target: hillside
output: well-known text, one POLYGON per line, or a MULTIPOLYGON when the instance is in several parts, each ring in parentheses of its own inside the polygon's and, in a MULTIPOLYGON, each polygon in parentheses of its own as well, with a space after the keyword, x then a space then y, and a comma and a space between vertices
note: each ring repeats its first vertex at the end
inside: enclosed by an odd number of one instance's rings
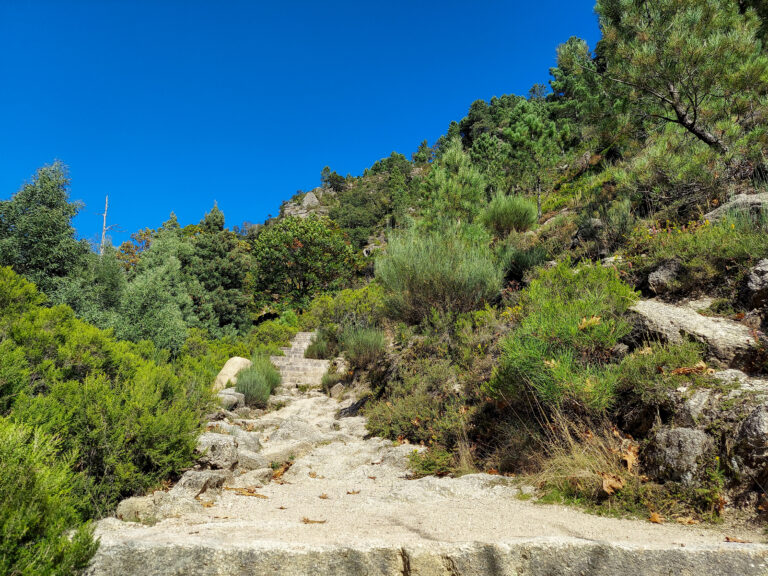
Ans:
MULTIPOLYGON (((352 427, 355 442, 374 437, 408 459, 408 478, 515 477, 538 502, 572 505, 598 514, 696 526, 720 523, 753 536, 763 527, 768 503, 768 198, 767 177, 768 56, 763 45, 766 23, 763 4, 730 0, 662 1, 654 4, 597 0, 602 38, 595 48, 574 37, 558 47, 548 86, 534 85, 527 96, 507 95, 478 101, 431 146, 423 141, 409 159, 396 151, 356 177, 322 169, 319 188, 294 195, 267 223, 229 228, 216 204, 197 224, 181 227, 173 213, 160 228, 139 230, 124 245, 91 247, 76 239, 67 167, 58 162, 42 168, 0 207, 0 462, 8 472, 0 483, 0 574, 71 574, 83 570, 95 552, 94 522, 115 512, 119 503, 175 490, 188 471, 219 469, 200 458, 199 437, 216 422, 268 419, 292 407, 279 405, 281 350, 301 331, 313 333, 305 358, 325 362, 319 382, 302 383, 313 402, 344 409, 333 419, 352 427), (239 357, 219 379, 237 386, 222 396, 211 388, 221 367, 239 357)), ((292 459, 287 454, 270 460, 278 470, 292 459)))

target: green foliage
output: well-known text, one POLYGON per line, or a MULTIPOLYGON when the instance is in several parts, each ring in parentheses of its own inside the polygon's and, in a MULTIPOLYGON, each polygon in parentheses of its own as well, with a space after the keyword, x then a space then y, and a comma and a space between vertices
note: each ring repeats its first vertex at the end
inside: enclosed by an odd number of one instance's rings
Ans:
POLYGON ((628 109, 639 116, 676 125, 720 153, 726 153, 745 130, 755 125, 754 119, 763 113, 768 84, 768 60, 756 38, 761 23, 753 12, 739 13, 738 3, 731 0, 663 0, 652 3, 638 3, 631 0, 599 0, 596 7, 602 27, 601 54, 604 58, 605 72, 600 75, 620 95, 617 99, 628 109))
POLYGON ((241 372, 237 378, 236 391, 245 395, 246 404, 261 407, 266 407, 270 394, 281 384, 281 378, 280 374, 272 364, 267 356, 255 356, 252 361, 252 366, 241 372))
POLYGON ((388 309, 393 318, 417 323, 430 316, 432 310, 466 312, 481 307, 500 292, 501 273, 487 244, 465 238, 461 231, 453 228, 423 234, 413 229, 391 234, 386 252, 377 258, 375 267, 376 279, 385 290, 388 309))
POLYGON ((279 319, 265 321, 258 324, 252 329, 247 338, 251 350, 255 350, 260 348, 271 351, 271 353, 277 354, 280 346, 288 346, 298 331, 298 327, 294 325, 295 313, 291 310, 284 312, 279 319))
POLYGON ((32 180, 24 185, 10 200, 0 201, 0 266, 10 266, 39 286, 42 291, 49 293, 55 289, 59 280, 70 275, 80 267, 89 250, 88 243, 75 240, 75 231, 71 222, 80 210, 80 204, 69 202, 69 179, 66 167, 59 162, 38 169, 32 180))
POLYGON ((352 367, 357 368, 365 368, 369 367, 378 361, 385 353, 387 344, 385 335, 381 330, 373 328, 353 327, 349 327, 343 331, 340 337, 341 346, 352 367))
POLYGON ((668 402, 670 392, 683 385, 697 387, 711 385, 715 379, 705 373, 690 372, 674 373, 678 369, 695 367, 703 360, 702 347, 699 343, 685 342, 675 345, 652 343, 638 349, 623 359, 618 369, 617 391, 639 396, 646 405, 658 405, 668 402))
POLYGON ((732 214, 716 222, 690 222, 684 225, 667 224, 663 226, 637 227, 631 234, 628 250, 634 271, 640 276, 646 275, 666 262, 677 262, 680 269, 671 288, 671 293, 679 293, 697 289, 709 289, 720 295, 734 296, 747 269, 761 259, 768 256, 768 244, 764 241, 768 230, 768 215, 751 216, 742 214, 732 214))
POLYGON ((486 182, 481 173, 473 166, 469 155, 464 152, 460 138, 454 138, 449 143, 438 160, 432 167, 424 183, 423 217, 433 227, 441 226, 443 222, 469 222, 478 214, 485 199, 486 182))
POLYGON ((15 424, 4 418, 0 418, 0 542, 0 573, 22 576, 68 576, 78 574, 86 567, 97 547, 92 537, 92 525, 82 524, 78 511, 77 495, 72 491, 77 482, 70 468, 70 460, 59 457, 60 449, 52 437, 24 426, 15 424))
POLYGON ((483 224, 497 236, 503 238, 513 231, 523 232, 532 229, 538 221, 536 204, 520 196, 510 196, 496 195, 487 206, 481 217, 483 224))
POLYGON ((630 323, 623 315, 636 298, 632 289, 621 281, 614 269, 591 265, 572 269, 568 260, 553 268, 542 271, 523 293, 520 314, 522 319, 516 329, 503 343, 503 357, 489 390, 497 394, 515 397, 530 389, 543 406, 560 406, 566 401, 575 402, 597 412, 603 411, 613 403, 616 380, 615 369, 607 364, 613 347, 630 332, 630 323))
POLYGON ((311 339, 311 341, 305 352, 304 357, 311 359, 330 359, 335 355, 336 349, 336 343, 332 339, 327 330, 321 328, 311 339))
POLYGON ((302 317, 302 323, 305 328, 310 329, 321 327, 327 329, 334 329, 339 327, 356 326, 368 327, 378 325, 384 316, 385 310, 384 294, 380 285, 374 282, 358 289, 345 289, 334 295, 322 295, 314 299, 308 309, 302 317))
POLYGON ((420 452, 416 449, 409 454, 409 465, 415 478, 432 475, 437 476, 443 476, 451 474, 456 471, 455 459, 452 453, 442 448, 434 448, 420 452))
POLYGON ((226 333, 240 333, 250 325, 249 309, 253 301, 248 288, 248 273, 251 264, 250 255, 250 247, 245 241, 238 238, 234 232, 224 229, 224 214, 215 206, 199 224, 199 232, 190 239, 191 249, 183 252, 179 255, 187 285, 187 290, 193 300, 192 309, 198 324, 205 327, 212 336, 220 336, 226 333))
POLYGON ((80 508, 89 516, 105 514, 113 508, 120 498, 141 493, 190 464, 200 423, 199 417, 208 405, 210 380, 198 372, 168 364, 150 343, 139 345, 115 341, 112 336, 75 318, 71 310, 63 306, 42 308, 33 287, 5 268, 0 275, 0 301, 14 301, 16 306, 0 310, 0 345, 5 353, 1 368, 3 376, 0 401, 13 421, 27 424, 60 438, 60 453, 73 455, 72 464, 77 474, 75 488, 80 508))
POLYGON ((257 239, 253 251, 254 258, 258 268, 254 282, 258 304, 270 305, 280 309, 297 306, 307 306, 312 295, 341 289, 353 274, 354 262, 352 250, 341 232, 329 220, 311 215, 306 218, 293 217, 283 218, 275 224, 262 230, 257 239))

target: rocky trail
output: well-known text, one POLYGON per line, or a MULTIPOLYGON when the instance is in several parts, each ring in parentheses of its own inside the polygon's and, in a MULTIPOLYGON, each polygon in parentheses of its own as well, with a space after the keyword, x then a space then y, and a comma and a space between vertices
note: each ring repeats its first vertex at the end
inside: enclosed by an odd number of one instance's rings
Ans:
POLYGON ((283 384, 270 401, 274 409, 254 418, 231 389, 220 393, 231 411, 222 411, 200 439, 198 467, 187 472, 171 490, 122 502, 117 517, 101 520, 96 531, 102 544, 87 573, 93 576, 142 575, 289 575, 310 574, 377 575, 660 575, 768 575, 768 548, 761 533, 745 530, 728 536, 753 543, 726 542, 724 532, 712 528, 599 517, 570 508, 537 504, 526 498, 531 489, 498 475, 476 474, 455 478, 408 479, 407 456, 415 447, 367 437, 364 417, 338 417, 339 410, 351 405, 355 399, 333 400, 319 389, 328 362, 302 358, 312 334, 299 333, 285 356, 272 358, 283 376, 283 384))

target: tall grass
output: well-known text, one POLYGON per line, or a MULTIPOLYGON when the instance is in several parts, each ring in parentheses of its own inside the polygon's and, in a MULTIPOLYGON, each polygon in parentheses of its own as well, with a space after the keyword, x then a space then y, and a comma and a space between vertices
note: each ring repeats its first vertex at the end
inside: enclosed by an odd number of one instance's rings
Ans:
POLYGON ((350 327, 343 332, 341 336, 341 344, 347 358, 352 366, 358 368, 365 368, 370 366, 383 356, 386 349, 386 338, 384 334, 381 330, 370 328, 350 327))
POLYGON ((251 367, 239 373, 237 380, 236 390, 244 395, 246 404, 261 407, 266 407, 270 394, 281 384, 281 378, 280 374, 272 364, 267 356, 258 356, 253 359, 253 363, 251 367))
POLYGON ((392 317, 411 323, 418 323, 429 316, 433 308, 442 312, 467 312, 478 308, 498 294, 501 286, 502 274, 488 246, 479 241, 465 239, 457 229, 450 229, 419 234, 414 228, 391 235, 386 253, 377 258, 375 266, 376 278, 386 291, 386 304, 392 317))
POLYGON ((496 195, 487 206, 481 216, 483 224, 490 230, 500 237, 504 237, 513 231, 523 232, 532 229, 538 221, 537 207, 535 203, 521 196, 511 195, 513 196, 496 195))

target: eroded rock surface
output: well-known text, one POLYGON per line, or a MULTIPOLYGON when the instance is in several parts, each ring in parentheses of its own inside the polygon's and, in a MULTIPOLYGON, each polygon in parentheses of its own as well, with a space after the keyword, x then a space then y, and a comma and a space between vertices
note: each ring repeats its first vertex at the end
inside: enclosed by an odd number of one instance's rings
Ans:
MULTIPOLYGON (((285 384, 277 391, 280 408, 252 420, 231 415, 212 423, 207 433, 232 439, 210 445, 235 445, 233 469, 215 469, 203 460, 197 470, 188 472, 172 490, 121 503, 124 520, 142 520, 144 524, 112 518, 101 521, 96 532, 102 544, 87 573, 92 576, 324 575, 570 575, 615 576, 620 574, 745 575, 768 574, 768 547, 762 545, 725 543, 723 534, 700 526, 662 525, 588 515, 571 508, 537 505, 519 497, 531 489, 498 475, 474 474, 456 478, 408 479, 407 457, 415 448, 379 438, 367 438, 364 417, 337 417, 354 403, 354 397, 340 402, 318 391, 320 378, 327 364, 313 364, 302 357, 311 335, 301 333, 280 363, 285 384), (257 438, 260 448, 243 452, 241 436, 233 435, 231 426, 257 438), (269 467, 248 469, 261 463, 259 457, 271 462, 269 467)), ((762 535, 746 530, 728 535, 758 542, 762 535)))
POLYGON ((687 338, 695 340, 703 344, 711 358, 725 367, 740 368, 750 368, 759 352, 759 346, 750 329, 742 324, 725 318, 703 316, 690 308, 666 303, 656 300, 640 300, 631 308, 637 314, 639 338, 656 339, 672 343, 680 343, 687 338))

